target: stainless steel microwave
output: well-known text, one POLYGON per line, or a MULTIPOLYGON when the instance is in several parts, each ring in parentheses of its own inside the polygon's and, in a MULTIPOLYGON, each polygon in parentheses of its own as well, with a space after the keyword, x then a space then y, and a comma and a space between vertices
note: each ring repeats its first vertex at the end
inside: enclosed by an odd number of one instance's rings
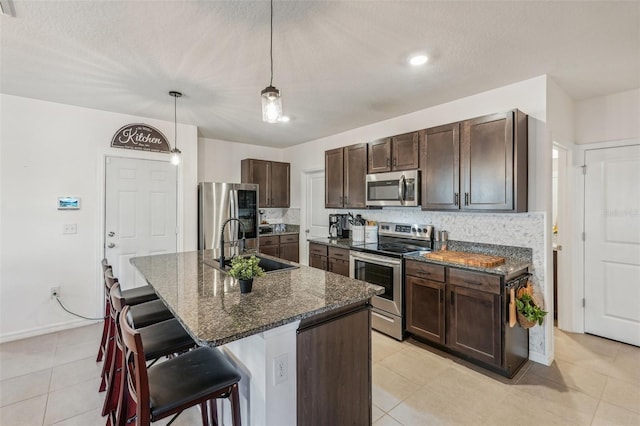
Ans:
POLYGON ((408 170, 408 171, 368 174, 366 178, 366 193, 367 195, 366 206, 420 206, 420 200, 419 194, 420 190, 420 171, 416 170, 408 170))

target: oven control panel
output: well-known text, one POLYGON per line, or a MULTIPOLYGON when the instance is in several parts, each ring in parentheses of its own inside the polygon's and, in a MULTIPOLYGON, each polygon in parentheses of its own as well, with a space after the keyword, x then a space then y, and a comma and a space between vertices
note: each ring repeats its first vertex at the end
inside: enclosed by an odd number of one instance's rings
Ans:
POLYGON ((379 226, 379 234, 384 235, 399 237, 414 238, 427 240, 431 240, 433 235, 433 225, 409 224, 388 223, 382 222, 379 226))

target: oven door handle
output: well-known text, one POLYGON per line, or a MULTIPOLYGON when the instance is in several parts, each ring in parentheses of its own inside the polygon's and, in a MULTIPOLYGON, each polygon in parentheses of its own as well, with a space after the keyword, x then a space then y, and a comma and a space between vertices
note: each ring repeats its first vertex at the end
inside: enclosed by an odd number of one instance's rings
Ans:
POLYGON ((382 265, 394 267, 402 265, 400 260, 391 260, 387 258, 383 258, 379 256, 374 256, 361 253, 357 254, 351 254, 351 257, 355 260, 359 260, 382 265))

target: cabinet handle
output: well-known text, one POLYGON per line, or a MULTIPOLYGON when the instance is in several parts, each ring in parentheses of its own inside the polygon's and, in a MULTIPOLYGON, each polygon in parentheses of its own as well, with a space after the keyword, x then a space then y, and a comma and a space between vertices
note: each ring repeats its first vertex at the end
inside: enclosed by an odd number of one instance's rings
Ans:
POLYGON ((394 158, 393 161, 393 166, 397 166, 397 158, 394 158))
POLYGON ((388 157, 386 160, 386 166, 389 167, 390 165, 390 160, 388 157))
POLYGON ((459 195, 456 191, 456 193, 454 193, 454 205, 457 206, 459 205, 459 195))
POLYGON ((465 205, 469 205, 469 193, 467 192, 465 192, 465 205))
POLYGON ((453 306, 454 304, 454 293, 452 290, 450 293, 450 305, 453 306))
POLYGON ((469 285, 481 286, 483 284, 479 282, 467 281, 466 280, 463 282, 469 285))

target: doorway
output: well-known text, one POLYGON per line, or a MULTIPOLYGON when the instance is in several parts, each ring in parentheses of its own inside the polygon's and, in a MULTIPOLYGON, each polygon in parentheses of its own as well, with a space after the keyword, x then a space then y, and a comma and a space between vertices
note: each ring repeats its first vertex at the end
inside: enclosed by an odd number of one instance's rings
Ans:
POLYGON ((118 278, 124 288, 131 288, 146 284, 129 262, 131 257, 155 254, 177 252, 177 168, 166 161, 106 156, 105 161, 105 205, 104 254, 113 268, 114 275, 118 278))
POLYGON ((627 146, 589 150, 585 151, 585 165, 584 258, 585 332, 635 345, 640 347, 640 184, 640 145, 627 146))
POLYGON ((308 265, 308 246, 307 239, 317 237, 326 237, 329 235, 328 226, 328 214, 325 205, 325 177, 324 170, 320 170, 306 171, 302 172, 302 186, 303 190, 302 197, 302 204, 304 207, 304 211, 301 216, 302 223, 301 224, 304 231, 304 238, 301 242, 300 259, 300 264, 308 265))

